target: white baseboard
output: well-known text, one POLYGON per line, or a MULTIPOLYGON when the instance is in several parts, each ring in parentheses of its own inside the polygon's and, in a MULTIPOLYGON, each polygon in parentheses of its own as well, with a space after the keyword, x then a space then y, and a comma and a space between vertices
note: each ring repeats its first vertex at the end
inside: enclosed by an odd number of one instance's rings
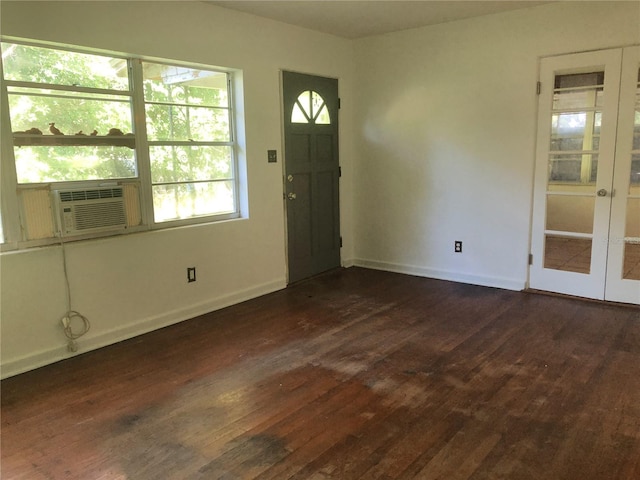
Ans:
POLYGON ((482 286, 492 287, 518 291, 525 289, 526 285, 526 281, 513 279, 473 275, 457 272, 407 265, 363 259, 354 259, 352 265, 373 269, 437 279, 482 286))
POLYGON ((354 260, 352 259, 342 259, 341 264, 343 268, 349 268, 353 266, 355 266, 354 260))
POLYGON ((58 346, 28 355, 2 364, 0 368, 0 378, 6 378, 84 353, 125 340, 174 324, 251 299, 286 288, 286 280, 282 279, 259 285, 203 302, 199 304, 153 316, 132 324, 101 333, 94 337, 84 339, 80 342, 81 350, 75 354, 71 354, 66 350, 66 346, 58 346))

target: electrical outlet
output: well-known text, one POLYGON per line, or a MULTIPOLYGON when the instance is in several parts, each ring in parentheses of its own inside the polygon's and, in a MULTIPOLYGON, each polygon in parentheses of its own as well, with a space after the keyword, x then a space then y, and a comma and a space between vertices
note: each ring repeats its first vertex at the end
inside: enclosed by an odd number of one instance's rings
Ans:
POLYGON ((461 253, 462 251, 462 241, 455 241, 454 244, 454 252, 457 253, 461 253))
POLYGON ((188 267, 187 270, 187 279, 188 283, 195 282, 196 280, 196 267, 188 267))

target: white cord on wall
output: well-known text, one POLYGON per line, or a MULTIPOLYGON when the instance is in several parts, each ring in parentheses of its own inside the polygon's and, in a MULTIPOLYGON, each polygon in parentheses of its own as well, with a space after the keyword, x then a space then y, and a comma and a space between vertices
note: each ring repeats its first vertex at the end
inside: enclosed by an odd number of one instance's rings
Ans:
POLYGON ((78 348, 76 340, 87 333, 90 328, 90 322, 85 316, 76 311, 71 309, 71 290, 68 275, 65 243, 61 235, 59 238, 62 251, 64 276, 67 296, 67 311, 61 320, 64 333, 68 340, 67 350, 71 352, 76 352, 78 348), (72 326, 72 320, 77 319, 82 320, 82 330, 78 332, 74 332, 72 326))

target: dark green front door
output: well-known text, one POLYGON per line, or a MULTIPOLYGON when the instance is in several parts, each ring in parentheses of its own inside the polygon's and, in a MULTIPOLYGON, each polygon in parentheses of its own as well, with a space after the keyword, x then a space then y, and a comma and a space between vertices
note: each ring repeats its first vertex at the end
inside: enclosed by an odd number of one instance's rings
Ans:
POLYGON ((340 266, 339 189, 338 126, 338 80, 289 72, 283 72, 284 129, 285 133, 285 194, 287 218, 289 283, 297 281, 340 266))

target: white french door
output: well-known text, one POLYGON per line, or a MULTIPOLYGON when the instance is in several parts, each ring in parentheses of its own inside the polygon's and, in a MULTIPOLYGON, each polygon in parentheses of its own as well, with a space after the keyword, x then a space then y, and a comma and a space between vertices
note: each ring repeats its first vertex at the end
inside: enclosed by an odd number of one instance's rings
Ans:
POLYGON ((531 288, 592 298, 640 304, 640 46, 544 58, 541 62, 539 108, 532 232, 532 262, 529 279, 531 288))

